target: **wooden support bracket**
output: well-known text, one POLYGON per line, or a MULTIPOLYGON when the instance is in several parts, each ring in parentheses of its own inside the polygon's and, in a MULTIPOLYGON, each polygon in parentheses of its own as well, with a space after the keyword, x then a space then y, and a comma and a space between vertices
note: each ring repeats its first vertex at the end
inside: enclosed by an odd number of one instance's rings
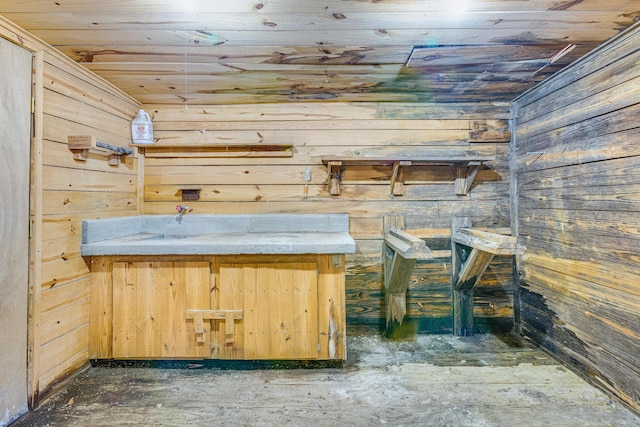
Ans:
POLYGON ((331 161, 327 163, 328 177, 328 190, 331 195, 340 195, 340 187, 342 176, 342 161, 331 161))
POLYGON ((396 227, 401 226, 402 220, 396 217, 391 218, 387 217, 385 221, 385 238, 383 248, 385 294, 387 336, 392 336, 395 324, 402 325, 406 312, 406 295, 415 264, 418 259, 432 259, 434 255, 423 240, 411 235, 396 227))
POLYGON ((469 164, 463 165, 456 165, 455 194, 458 195, 467 195, 471 188, 481 166, 482 166, 482 162, 469 162, 469 164))
POLYGON ((392 174, 390 180, 390 186, 391 194, 396 196, 400 196, 404 195, 404 166, 411 166, 411 161, 397 161, 393 163, 392 174))
POLYGON ((453 300, 454 335, 465 336, 473 334, 473 291, 495 255, 511 255, 522 254, 524 248, 517 243, 517 238, 479 230, 473 230, 470 218, 459 218, 453 217, 451 225, 453 300))
POLYGON ((89 153, 92 152, 107 156, 107 162, 109 165, 116 166, 121 163, 121 156, 125 156, 133 154, 133 150, 131 149, 114 146, 97 140, 94 136, 86 135, 68 135, 68 148, 73 154, 74 160, 85 161, 89 158, 89 153))
POLYGON ((230 343, 234 342, 235 324, 235 320, 241 320, 243 316, 243 310, 203 310, 193 309, 186 311, 186 319, 194 320, 194 328, 197 342, 205 342, 205 333, 204 320, 225 320, 225 342, 230 343))

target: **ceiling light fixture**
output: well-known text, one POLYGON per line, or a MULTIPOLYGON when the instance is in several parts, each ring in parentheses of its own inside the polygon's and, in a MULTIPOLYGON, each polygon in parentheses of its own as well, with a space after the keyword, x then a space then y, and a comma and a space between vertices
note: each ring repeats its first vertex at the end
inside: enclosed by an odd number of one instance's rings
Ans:
POLYGON ((458 16, 464 13, 468 10, 470 1, 468 0, 447 0, 446 7, 447 11, 449 14, 458 16))

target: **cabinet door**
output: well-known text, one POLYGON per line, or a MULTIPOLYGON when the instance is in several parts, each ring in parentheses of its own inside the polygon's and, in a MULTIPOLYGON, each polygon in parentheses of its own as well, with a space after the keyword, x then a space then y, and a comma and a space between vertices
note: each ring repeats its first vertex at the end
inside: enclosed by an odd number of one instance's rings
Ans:
POLYGON ((140 262, 113 262, 113 358, 209 358, 211 351, 209 322, 204 323, 204 339, 197 340, 193 320, 186 317, 187 310, 196 309, 206 310, 210 308, 210 262, 161 262, 144 261, 140 262))
POLYGON ((318 359, 318 339, 317 262, 275 262, 272 263, 220 264, 220 288, 219 309, 224 310, 243 310, 243 316, 234 329, 234 339, 224 339, 224 326, 218 321, 214 322, 214 335, 219 357, 225 359, 318 359))

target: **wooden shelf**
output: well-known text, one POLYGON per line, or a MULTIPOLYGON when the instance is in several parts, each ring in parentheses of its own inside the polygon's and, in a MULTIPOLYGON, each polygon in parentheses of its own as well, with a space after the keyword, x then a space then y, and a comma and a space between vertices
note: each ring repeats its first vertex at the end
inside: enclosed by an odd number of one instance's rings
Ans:
POLYGON ((327 166, 328 174, 328 190, 331 195, 340 195, 340 187, 342 171, 345 166, 388 166, 392 167, 390 178, 390 191, 392 195, 400 196, 404 195, 404 169, 413 166, 454 166, 456 170, 455 195, 467 195, 479 170, 485 162, 495 160, 495 156, 487 157, 452 157, 446 158, 434 157, 430 158, 394 157, 342 157, 332 156, 330 157, 322 157, 323 164, 327 166))
POLYGON ((152 145, 136 145, 140 149, 144 149, 146 156, 159 158, 192 157, 293 157, 293 144, 232 144, 190 145, 182 144, 166 145, 154 144, 152 145))
POLYGON ((107 163, 112 166, 118 166, 121 162, 121 156, 125 156, 133 154, 133 150, 131 149, 115 146, 96 140, 95 136, 87 135, 68 135, 68 148, 73 154, 74 160, 85 161, 89 158, 89 153, 94 153, 106 156, 107 158, 107 163))

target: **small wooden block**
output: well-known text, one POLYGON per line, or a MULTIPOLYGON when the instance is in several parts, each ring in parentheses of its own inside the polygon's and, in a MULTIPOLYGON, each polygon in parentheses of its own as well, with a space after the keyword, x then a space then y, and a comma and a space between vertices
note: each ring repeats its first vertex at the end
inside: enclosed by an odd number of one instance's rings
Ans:
POLYGON ((71 149, 73 156, 74 160, 85 161, 89 158, 89 150, 87 149, 71 149))
POLYGON ((342 165, 342 161, 331 161, 327 163, 328 171, 328 175, 329 191, 330 195, 340 195, 340 184, 341 180, 340 175, 340 169, 342 165))
POLYGON ((205 330, 202 313, 198 313, 194 315, 194 327, 196 338, 196 342, 200 343, 205 342, 205 330))
POLYGON ((96 138, 92 136, 88 135, 68 135, 68 148, 71 150, 77 150, 95 148, 96 146, 96 138))
POLYGON ((229 312, 225 313, 225 341, 226 343, 230 343, 234 342, 234 336, 235 328, 234 315, 232 312, 229 312))
POLYGON ((108 156, 107 161, 108 165, 113 166, 117 166, 121 164, 121 155, 113 154, 112 154, 108 156))

